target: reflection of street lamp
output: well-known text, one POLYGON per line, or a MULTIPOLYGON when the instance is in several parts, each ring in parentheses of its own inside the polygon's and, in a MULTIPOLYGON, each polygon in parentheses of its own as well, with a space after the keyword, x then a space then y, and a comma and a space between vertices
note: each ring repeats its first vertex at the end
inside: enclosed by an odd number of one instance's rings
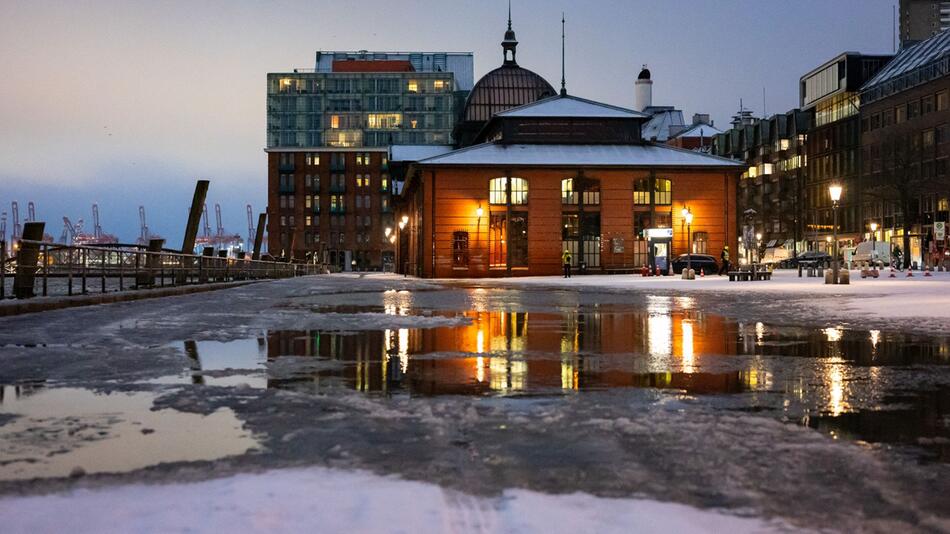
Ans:
POLYGON ((690 244, 691 242, 691 224, 693 216, 689 208, 688 207, 684 207, 681 212, 687 226, 687 272, 686 279, 691 279, 691 256, 692 252, 690 244))
POLYGON ((837 227, 837 215, 838 207, 842 192, 842 186, 838 184, 833 184, 828 188, 833 205, 833 245, 834 253, 832 270, 833 282, 831 283, 837 284, 839 275, 838 252, 837 227))
POLYGON ((476 217, 480 219, 483 215, 483 208, 479 205, 476 210, 476 217))

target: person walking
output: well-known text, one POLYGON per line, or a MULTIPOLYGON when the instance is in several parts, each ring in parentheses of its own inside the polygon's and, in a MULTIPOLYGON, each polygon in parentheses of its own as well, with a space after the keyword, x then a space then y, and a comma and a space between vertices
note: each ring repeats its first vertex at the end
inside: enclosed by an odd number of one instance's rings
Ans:
POLYGON ((564 278, 571 278, 571 272, 572 256, 569 250, 565 249, 562 255, 562 261, 564 276, 564 278))
POLYGON ((725 245, 721 252, 720 257, 721 261, 720 268, 718 274, 720 277, 724 272, 728 273, 730 267, 729 258, 729 247, 725 245))

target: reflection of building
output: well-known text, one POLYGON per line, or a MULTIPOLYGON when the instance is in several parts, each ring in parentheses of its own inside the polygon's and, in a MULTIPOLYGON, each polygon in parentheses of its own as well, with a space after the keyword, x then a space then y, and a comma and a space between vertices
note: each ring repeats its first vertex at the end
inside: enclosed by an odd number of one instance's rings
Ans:
POLYGON ((301 258, 314 253, 340 269, 392 267, 394 252, 385 228, 393 228, 391 197, 392 185, 388 167, 388 147, 395 144, 450 145, 460 103, 472 86, 473 70, 472 53, 317 52, 316 69, 267 74, 268 229, 270 253, 301 258))
MULTIPOLYGON (((716 254, 735 237, 735 178, 740 166, 732 161, 644 140, 642 126, 652 118, 643 113, 570 96, 562 89, 562 94, 506 110, 496 110, 472 141, 477 144, 422 160, 411 166, 402 193, 405 205, 400 217, 400 272, 428 277, 478 277, 560 273, 562 251, 570 250, 574 265, 599 272, 654 266, 666 268, 672 255, 685 253, 689 247, 681 211, 688 207, 693 215, 693 252, 716 254)), ((512 33, 503 43, 507 60, 515 42, 512 33)), ((498 100, 512 103, 521 92, 505 86, 498 89, 515 93, 512 97, 498 100)), ((529 86, 538 87, 533 72, 529 86)), ((489 72, 488 82, 495 83, 495 74, 489 72)))
POLYGON ((950 28, 950 1, 924 0, 900 0, 899 13, 900 43, 902 48, 930 38, 935 35, 950 28))
POLYGON ((934 37, 903 49, 893 60, 864 86, 861 93, 862 171, 866 191, 863 224, 865 239, 870 239, 870 223, 875 222, 880 226, 876 239, 900 246, 913 262, 923 266, 927 235, 933 235, 933 223, 937 221, 950 222, 950 164, 950 31, 945 31, 934 37), (908 206, 901 205, 900 187, 909 189, 908 206), (904 225, 909 229, 907 248, 903 240, 904 225))
POLYGON ((828 240, 833 234, 833 213, 829 190, 830 184, 837 183, 843 187, 838 214, 838 239, 845 245, 850 245, 861 238, 863 231, 861 212, 862 189, 859 178, 860 125, 858 115, 861 100, 859 94, 860 87, 890 61, 890 55, 864 55, 856 53, 844 53, 802 76, 800 82, 800 109, 812 112, 813 121, 807 140, 808 169, 805 187, 805 238, 811 242, 809 248, 824 250, 828 240))

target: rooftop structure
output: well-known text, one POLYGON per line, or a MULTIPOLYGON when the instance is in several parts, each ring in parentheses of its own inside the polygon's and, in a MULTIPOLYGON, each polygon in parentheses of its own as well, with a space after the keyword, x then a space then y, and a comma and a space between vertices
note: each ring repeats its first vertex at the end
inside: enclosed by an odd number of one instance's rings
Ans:
POLYGON ((950 74, 950 29, 939 33, 931 38, 902 50, 883 68, 861 87, 862 103, 870 103, 895 93, 903 91, 950 74))
POLYGON ((513 30, 509 10, 508 26, 501 44, 503 51, 503 62, 501 66, 487 73, 476 83, 468 95, 454 136, 458 145, 463 146, 470 144, 489 120, 496 114, 512 108, 540 100, 557 94, 554 88, 544 78, 530 70, 519 66, 516 60, 517 39, 513 30))
POLYGON ((950 29, 950 1, 922 0, 900 0, 899 13, 900 43, 902 48, 927 39, 943 31, 950 29))

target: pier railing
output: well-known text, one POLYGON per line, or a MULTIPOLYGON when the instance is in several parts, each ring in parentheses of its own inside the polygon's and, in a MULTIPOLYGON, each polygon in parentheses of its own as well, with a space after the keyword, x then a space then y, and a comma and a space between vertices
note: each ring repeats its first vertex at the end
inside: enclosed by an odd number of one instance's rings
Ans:
POLYGON ((149 251, 143 247, 131 246, 113 247, 57 244, 37 241, 19 240, 11 255, 5 242, 0 241, 0 298, 30 298, 36 296, 69 296, 163 287, 251 280, 286 278, 321 273, 324 266, 314 264, 282 261, 253 260, 245 258, 185 254, 165 251, 149 251))

